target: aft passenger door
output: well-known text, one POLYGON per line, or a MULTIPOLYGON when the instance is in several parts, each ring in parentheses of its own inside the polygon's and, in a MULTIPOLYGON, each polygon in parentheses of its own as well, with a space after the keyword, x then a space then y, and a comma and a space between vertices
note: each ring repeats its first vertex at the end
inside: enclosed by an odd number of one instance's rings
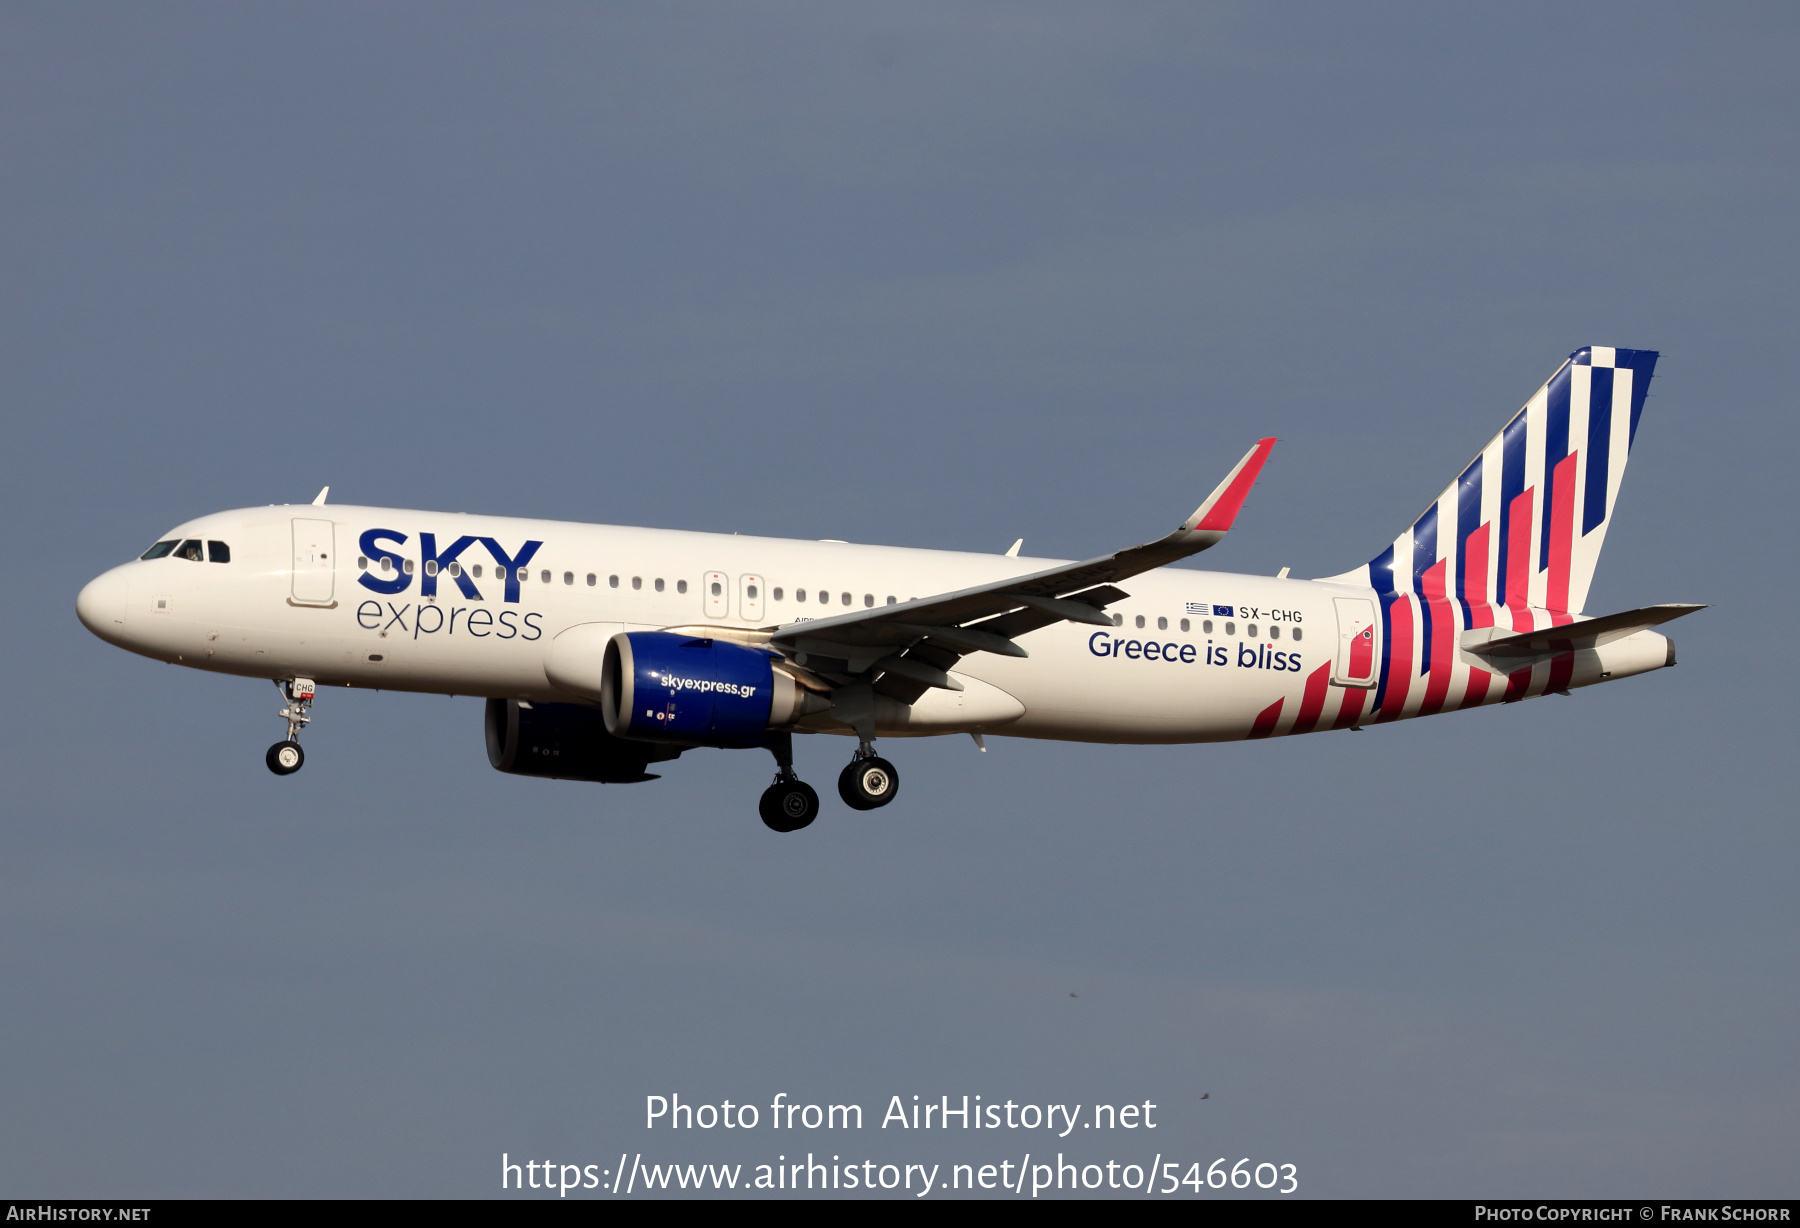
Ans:
POLYGON ((1377 667, 1376 641, 1378 633, 1374 603, 1366 598, 1334 598, 1338 628, 1338 639, 1332 682, 1341 686, 1365 688, 1375 686, 1377 667))
POLYGON ((335 563, 334 522, 325 519, 295 518, 292 522, 293 568, 290 602, 297 605, 328 606, 333 604, 335 563))

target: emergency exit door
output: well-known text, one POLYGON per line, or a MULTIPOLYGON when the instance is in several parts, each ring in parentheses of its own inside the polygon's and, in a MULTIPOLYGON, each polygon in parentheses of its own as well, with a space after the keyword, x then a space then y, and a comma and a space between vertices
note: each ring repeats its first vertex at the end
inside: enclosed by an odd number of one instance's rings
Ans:
POLYGON ((294 604, 328 606, 333 603, 336 556, 333 520, 296 517, 292 522, 293 559, 291 600, 294 604))

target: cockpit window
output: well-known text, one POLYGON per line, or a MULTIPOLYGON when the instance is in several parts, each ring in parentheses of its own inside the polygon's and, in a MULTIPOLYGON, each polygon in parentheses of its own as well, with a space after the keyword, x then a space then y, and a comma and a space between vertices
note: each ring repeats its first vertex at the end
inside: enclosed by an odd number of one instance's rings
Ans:
POLYGON ((158 559, 167 556, 174 550, 179 542, 174 539, 157 542, 139 558, 146 560, 158 559))
POLYGON ((208 540, 207 547, 209 560, 214 563, 229 563, 231 559, 230 546, 222 541, 208 540))
POLYGON ((190 539, 181 543, 174 553, 176 557, 192 561, 204 561, 204 554, 201 542, 196 539, 190 539))

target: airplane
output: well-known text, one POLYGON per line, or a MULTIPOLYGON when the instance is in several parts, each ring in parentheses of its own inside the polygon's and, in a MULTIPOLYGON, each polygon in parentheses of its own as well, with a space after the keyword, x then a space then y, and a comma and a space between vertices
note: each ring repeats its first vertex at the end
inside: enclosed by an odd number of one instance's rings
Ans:
POLYGON ((1676 664, 1674 642, 1653 629, 1705 606, 1669 603, 1595 617, 1582 613, 1659 353, 1594 346, 1575 351, 1417 518, 1366 565, 1316 580, 1221 573, 1171 566, 1218 543, 1232 527, 1276 441, 1259 439, 1193 513, 1158 540, 1080 562, 957 552, 358 506, 287 504, 206 514, 167 531, 142 556, 95 577, 77 596, 77 616, 101 640, 151 658, 204 671, 274 680, 288 731, 265 755, 269 770, 285 777, 305 763, 299 739, 321 685, 484 697, 488 759, 501 772, 607 784, 657 780, 647 769, 697 747, 768 750, 777 770, 758 807, 768 828, 791 833, 815 821, 820 797, 793 770, 793 734, 838 734, 857 741, 837 788, 850 809, 875 810, 896 799, 900 774, 876 749, 876 739, 968 734, 984 752, 987 735, 1109 743, 1189 743, 1246 740, 1345 729, 1562 693, 1676 664))

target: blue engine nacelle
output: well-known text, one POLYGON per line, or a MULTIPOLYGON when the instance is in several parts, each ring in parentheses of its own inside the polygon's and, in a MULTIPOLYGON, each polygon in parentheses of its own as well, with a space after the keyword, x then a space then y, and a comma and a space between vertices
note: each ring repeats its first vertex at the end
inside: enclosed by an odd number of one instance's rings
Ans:
POLYGON ((610 783, 631 783, 658 779, 645 771, 651 763, 669 761, 682 753, 678 747, 653 745, 609 736, 598 708, 586 704, 524 703, 510 699, 489 698, 486 703, 485 728, 488 754, 492 767, 503 772, 553 778, 610 783))
POLYGON ((803 714, 828 707, 825 701, 802 691, 787 673, 775 669, 772 653, 729 641, 668 632, 632 632, 615 635, 607 644, 602 677, 601 708, 607 731, 617 737, 656 742, 723 747, 761 746, 768 729, 785 727, 803 714))

